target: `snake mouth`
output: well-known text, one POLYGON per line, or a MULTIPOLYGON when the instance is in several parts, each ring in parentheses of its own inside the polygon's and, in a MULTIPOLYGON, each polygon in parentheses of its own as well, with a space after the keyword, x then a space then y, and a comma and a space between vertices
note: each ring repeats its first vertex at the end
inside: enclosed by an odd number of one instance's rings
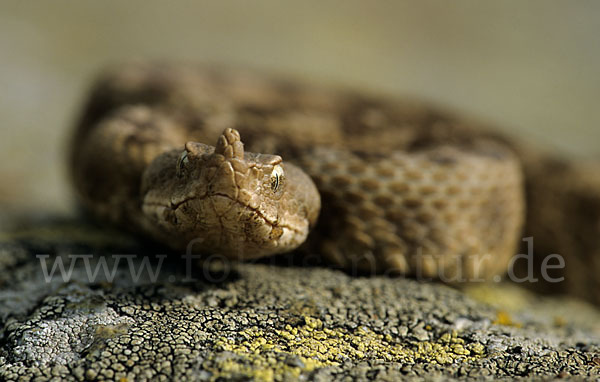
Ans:
MULTIPOLYGON (((171 203, 168 205, 163 204, 159 204, 159 205, 170 209, 174 212, 189 203, 194 201, 210 199, 217 197, 223 198, 228 200, 234 203, 239 207, 248 211, 254 214, 263 220, 267 224, 273 227, 278 225, 278 221, 270 219, 263 214, 258 207, 254 208, 236 199, 232 198, 228 195, 223 193, 213 193, 209 195, 207 193, 206 195, 189 197, 183 199, 175 203, 171 203)), ((222 215, 228 212, 232 208, 231 204, 227 210, 221 212, 221 214, 217 214, 218 217, 222 217, 222 215)), ((214 207, 214 203, 212 203, 216 213, 216 207, 214 207)), ((292 229, 290 226, 286 228, 292 229)), ((147 204, 145 202, 144 206, 147 204)))
MULTIPOLYGON (((164 203, 144 201, 141 206, 144 210, 160 208, 169 212, 162 214, 172 216, 171 221, 176 224, 180 220, 176 217, 185 213, 181 211, 194 202, 210 205, 215 217, 219 219, 219 225, 222 229, 228 227, 224 220, 226 214, 231 213, 231 209, 238 208, 240 212, 232 213, 236 218, 227 220, 232 220, 237 223, 241 222, 243 216, 246 215, 246 220, 252 220, 247 216, 254 216, 263 223, 268 225, 272 231, 278 230, 282 233, 284 229, 297 235, 302 235, 305 231, 287 224, 283 224, 279 219, 271 219, 263 213, 259 207, 253 207, 223 193, 212 193, 203 195, 189 196, 176 202, 164 203), (213 199, 218 198, 226 199, 229 203, 227 207, 219 211, 213 199)), ((200 218, 202 214, 198 214, 198 218, 200 218)))
MULTIPOLYGON (((176 219, 175 224, 183 224, 187 220, 189 224, 189 231, 182 239, 186 239, 192 236, 205 238, 207 249, 223 254, 231 258, 257 258, 286 250, 292 249, 293 243, 300 242, 298 238, 306 236, 308 229, 302 230, 303 227, 294 227, 288 224, 282 224, 282 220, 267 216, 262 209, 253 207, 222 193, 214 193, 209 195, 189 197, 169 206, 169 212, 165 214, 172 216, 176 219)), ((182 231, 175 228, 174 232, 182 231)))

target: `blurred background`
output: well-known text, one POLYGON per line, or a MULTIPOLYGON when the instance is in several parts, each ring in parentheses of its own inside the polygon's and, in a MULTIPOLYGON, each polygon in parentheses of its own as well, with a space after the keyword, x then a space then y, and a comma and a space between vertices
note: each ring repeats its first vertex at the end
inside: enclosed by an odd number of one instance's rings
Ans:
POLYGON ((411 95, 464 111, 494 123, 511 132, 572 155, 589 156, 600 155, 600 71, 600 1, 445 1, 286 1, 274 0, 230 1, 75 1, 0 1, 0 213, 27 210, 67 212, 73 208, 64 161, 69 133, 94 75, 106 64, 132 59, 155 58, 244 65, 393 94, 411 95))

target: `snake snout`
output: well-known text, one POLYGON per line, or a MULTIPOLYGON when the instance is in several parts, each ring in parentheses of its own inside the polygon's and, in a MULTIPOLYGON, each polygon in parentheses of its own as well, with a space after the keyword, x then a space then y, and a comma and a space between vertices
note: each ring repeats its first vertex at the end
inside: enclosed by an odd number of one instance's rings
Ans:
POLYGON ((233 200, 237 199, 239 188, 236 182, 236 178, 234 169, 229 161, 225 161, 219 165, 215 172, 214 176, 209 181, 209 185, 208 189, 210 195, 221 195, 233 200))

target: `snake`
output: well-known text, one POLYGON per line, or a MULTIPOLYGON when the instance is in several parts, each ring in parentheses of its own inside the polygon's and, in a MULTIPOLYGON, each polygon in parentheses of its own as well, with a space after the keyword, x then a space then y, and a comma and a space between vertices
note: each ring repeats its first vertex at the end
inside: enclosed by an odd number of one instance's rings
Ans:
POLYGON ((250 260, 287 252, 316 253, 331 264, 347 270, 421 276, 439 279, 491 278, 503 274, 519 247, 524 233, 533 233, 543 247, 576 254, 597 252, 600 215, 597 200, 599 185, 583 168, 531 149, 476 119, 422 101, 264 73, 254 70, 179 63, 140 62, 117 65, 104 71, 96 80, 76 126, 71 143, 70 167, 77 199, 93 216, 181 251, 190 249, 238 260, 250 260), (582 214, 571 202, 585 200, 589 199, 588 239, 582 241, 568 226, 582 214), (577 179, 566 186, 564 180, 568 178, 577 179))

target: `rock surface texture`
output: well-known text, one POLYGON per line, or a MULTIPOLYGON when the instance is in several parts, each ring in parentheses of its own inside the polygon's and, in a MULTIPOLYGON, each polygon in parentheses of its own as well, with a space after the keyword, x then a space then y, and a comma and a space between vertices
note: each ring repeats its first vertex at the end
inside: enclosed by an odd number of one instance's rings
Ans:
POLYGON ((177 380, 344 380, 348 378, 389 380, 404 379, 548 379, 567 377, 600 378, 600 311, 572 300, 534 296, 511 284, 474 285, 461 292, 439 284, 418 282, 410 279, 379 277, 352 277, 336 269, 281 264, 251 263, 193 262, 176 255, 163 256, 159 250, 142 247, 134 239, 68 219, 23 224, 1 235, 0 251, 0 379, 5 380, 177 380))

